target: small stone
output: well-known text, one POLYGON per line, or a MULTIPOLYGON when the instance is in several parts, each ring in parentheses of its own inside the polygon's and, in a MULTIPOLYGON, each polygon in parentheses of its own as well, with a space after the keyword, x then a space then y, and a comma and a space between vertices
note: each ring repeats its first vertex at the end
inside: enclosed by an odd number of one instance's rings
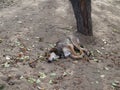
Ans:
POLYGON ((15 16, 16 19, 18 16, 15 16))
POLYGON ((94 82, 97 84, 99 84, 99 82, 97 81, 94 82))
POLYGON ((22 21, 18 21, 17 23, 22 24, 22 21))
POLYGON ((32 45, 33 49, 35 46, 36 45, 32 45))
POLYGON ((6 60, 10 60, 10 56, 6 56, 6 60))
POLYGON ((102 47, 100 48, 103 50, 106 48, 102 47))
POLYGON ((104 78, 106 76, 104 75, 100 75, 101 78, 104 78))
POLYGON ((104 67, 104 69, 108 71, 110 69, 108 67, 104 67))

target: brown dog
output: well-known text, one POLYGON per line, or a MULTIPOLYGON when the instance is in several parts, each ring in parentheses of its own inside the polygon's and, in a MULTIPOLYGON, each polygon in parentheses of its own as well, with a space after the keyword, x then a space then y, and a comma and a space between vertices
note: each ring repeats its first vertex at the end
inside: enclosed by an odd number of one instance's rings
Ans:
POLYGON ((60 40, 57 42, 55 47, 50 50, 48 50, 50 51, 46 53, 46 60, 47 58, 48 62, 51 62, 56 59, 61 58, 65 58, 70 57, 74 59, 80 59, 84 57, 86 55, 88 55, 88 50, 84 48, 81 46, 80 47, 80 42, 78 38, 74 36, 70 35, 72 36, 68 36, 67 38, 60 40))

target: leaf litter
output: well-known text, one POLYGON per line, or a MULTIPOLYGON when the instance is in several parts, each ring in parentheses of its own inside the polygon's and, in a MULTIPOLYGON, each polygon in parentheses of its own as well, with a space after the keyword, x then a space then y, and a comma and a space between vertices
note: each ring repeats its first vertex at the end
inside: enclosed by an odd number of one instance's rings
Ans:
POLYGON ((47 77, 45 73, 41 72, 39 72, 39 75, 41 79, 45 79, 47 77))
POLYGON ((10 63, 9 62, 5 62, 3 65, 2 63, 3 67, 7 68, 10 67, 10 63))

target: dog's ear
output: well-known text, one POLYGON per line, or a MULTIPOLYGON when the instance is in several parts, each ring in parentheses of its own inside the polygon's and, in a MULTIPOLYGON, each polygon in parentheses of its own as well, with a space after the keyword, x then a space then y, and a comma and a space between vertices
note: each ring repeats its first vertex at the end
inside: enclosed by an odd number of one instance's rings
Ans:
POLYGON ((45 52, 44 56, 47 57, 48 56, 48 52, 45 52))
POLYGON ((50 53, 49 52, 45 52, 44 56, 46 60, 47 59, 48 59, 50 55, 50 53))
POLYGON ((49 52, 52 53, 52 52, 56 53, 57 51, 57 49, 55 48, 51 48, 49 52))

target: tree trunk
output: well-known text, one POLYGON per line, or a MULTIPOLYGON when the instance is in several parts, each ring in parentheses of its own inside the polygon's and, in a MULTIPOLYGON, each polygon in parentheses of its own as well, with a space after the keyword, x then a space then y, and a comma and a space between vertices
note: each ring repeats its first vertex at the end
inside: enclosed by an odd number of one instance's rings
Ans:
POLYGON ((89 36, 93 35, 92 29, 92 25, 91 12, 91 0, 70 0, 73 7, 74 12, 76 20, 77 26, 77 31, 85 35, 89 35, 89 36))

